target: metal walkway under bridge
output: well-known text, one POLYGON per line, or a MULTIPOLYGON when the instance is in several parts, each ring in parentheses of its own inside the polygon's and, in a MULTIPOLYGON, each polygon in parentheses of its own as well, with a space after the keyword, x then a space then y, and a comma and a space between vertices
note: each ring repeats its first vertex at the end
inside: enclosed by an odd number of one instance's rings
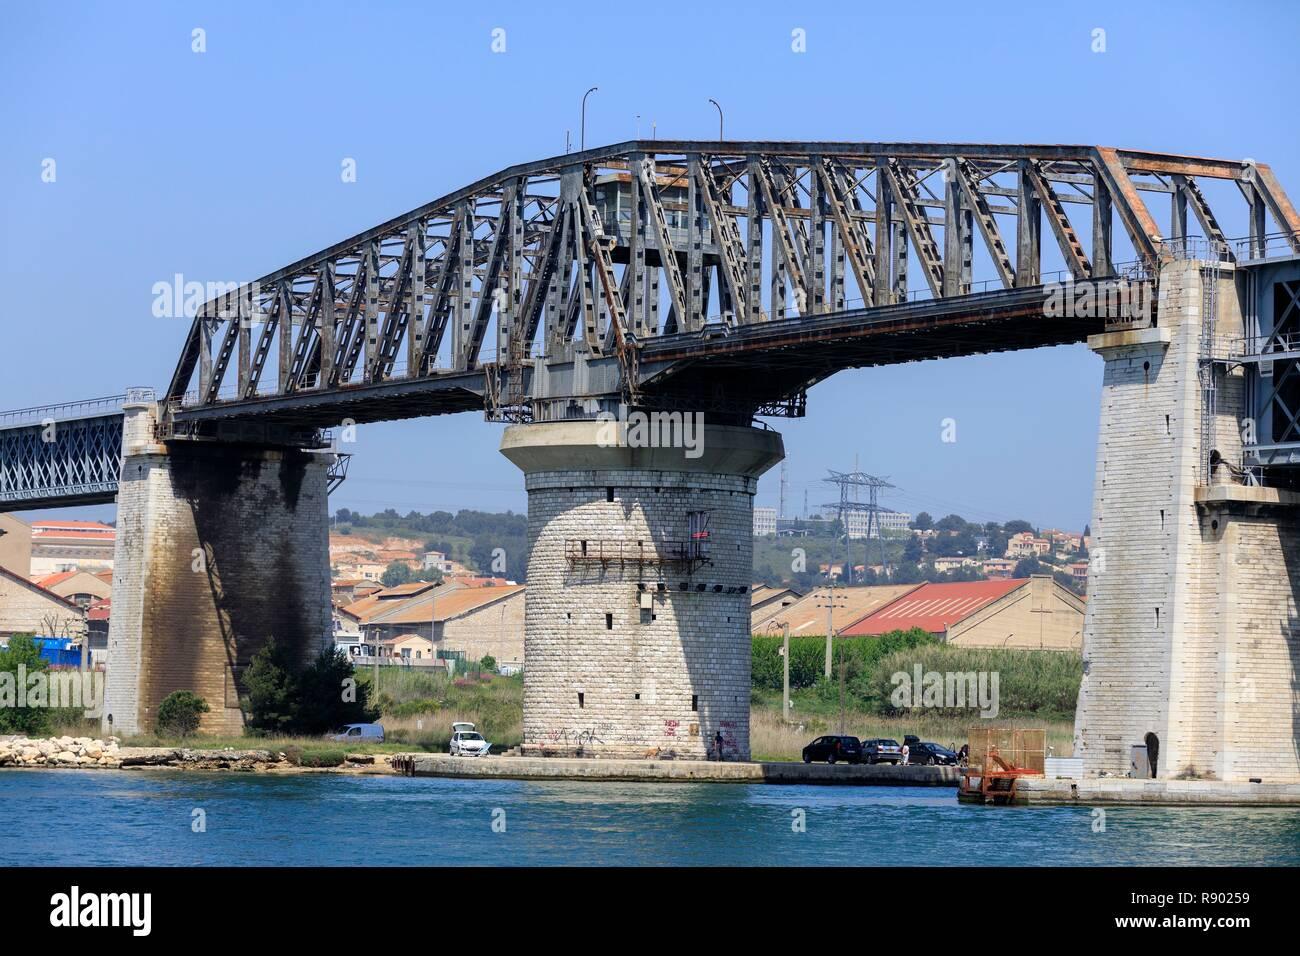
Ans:
MULTIPOLYGON (((639 140, 512 166, 252 281, 224 286, 198 309, 165 392, 161 439, 225 439, 236 433, 317 444, 330 425, 473 411, 515 422, 586 418, 619 406, 702 411, 719 423, 747 424, 756 417, 804 415, 808 387, 845 368, 1081 342, 1098 332, 1156 324, 1155 296, 1163 263, 1204 255, 1237 265, 1286 262, 1300 255, 1300 217, 1268 166, 1261 163, 1070 145, 656 141, 639 140), (1121 303, 1120 312, 1047 308, 1054 291, 1086 287, 1095 299, 1121 303), (1243 202, 1250 235, 1239 242, 1226 239, 1213 206, 1243 202)), ((0 417, 0 509, 110 500, 114 483, 113 442, 121 433, 120 407, 103 399, 97 407, 28 410, 0 417), (43 441, 43 418, 53 417, 57 442, 43 441)), ((1264 465, 1300 460, 1297 316, 1266 306, 1231 359, 1257 376, 1260 416, 1277 424, 1258 441, 1264 465)))

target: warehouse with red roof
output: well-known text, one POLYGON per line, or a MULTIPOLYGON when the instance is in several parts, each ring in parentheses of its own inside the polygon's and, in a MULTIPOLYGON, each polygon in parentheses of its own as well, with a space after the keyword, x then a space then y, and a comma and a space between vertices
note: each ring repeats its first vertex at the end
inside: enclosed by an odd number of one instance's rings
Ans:
POLYGON ((924 584, 863 616, 839 632, 844 636, 877 635, 916 628, 930 632, 945 642, 964 647, 993 648, 1081 650, 1084 615, 1084 601, 1048 575, 1029 578, 924 584))

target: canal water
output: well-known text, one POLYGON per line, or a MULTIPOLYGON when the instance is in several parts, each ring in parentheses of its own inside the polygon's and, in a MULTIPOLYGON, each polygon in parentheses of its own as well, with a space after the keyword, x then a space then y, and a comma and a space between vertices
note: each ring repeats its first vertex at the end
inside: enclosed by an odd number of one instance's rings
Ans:
POLYGON ((958 805, 954 790, 925 788, 505 781, 327 775, 268 775, 166 771, 11 771, 0 771, 0 843, 4 865, 830 865, 1300 865, 1300 808, 1107 808, 1103 822, 1092 808, 999 808, 958 805))

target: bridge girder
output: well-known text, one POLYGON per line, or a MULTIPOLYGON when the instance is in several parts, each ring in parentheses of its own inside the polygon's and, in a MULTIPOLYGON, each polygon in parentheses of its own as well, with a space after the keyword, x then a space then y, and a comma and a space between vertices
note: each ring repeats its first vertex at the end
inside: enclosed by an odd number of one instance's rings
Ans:
MULTIPOLYGON (((526 371, 538 363, 614 363, 623 396, 636 402, 643 380, 638 368, 660 340, 717 329, 726 335, 769 323, 814 323, 831 313, 905 305, 927 295, 938 303, 981 292, 1023 290, 1043 284, 1042 218, 1059 246, 1066 279, 1103 279, 1117 274, 1115 248, 1125 243, 1145 275, 1155 274, 1171 229, 1186 230, 1188 206, 1212 240, 1222 233, 1197 180, 1233 181, 1249 205, 1252 240, 1265 234, 1268 216, 1300 253, 1300 218, 1266 165, 1085 146, 752 142, 635 141, 513 166, 215 298, 198 310, 166 396, 176 414, 201 416, 223 406, 244 415, 302 404, 319 410, 396 385, 481 377, 462 397, 482 395, 490 415, 527 417, 539 377, 526 371), (1066 209, 1070 204, 1091 207, 1088 251, 1066 209), (1143 194, 1168 194, 1170 229, 1160 227, 1143 194), (907 293, 908 255, 916 256, 927 290, 907 293), (263 380, 263 367, 276 353, 274 380, 263 380), (990 278, 981 284, 974 273, 984 261, 990 278)), ((603 377, 573 395, 608 394, 610 377, 603 377)))

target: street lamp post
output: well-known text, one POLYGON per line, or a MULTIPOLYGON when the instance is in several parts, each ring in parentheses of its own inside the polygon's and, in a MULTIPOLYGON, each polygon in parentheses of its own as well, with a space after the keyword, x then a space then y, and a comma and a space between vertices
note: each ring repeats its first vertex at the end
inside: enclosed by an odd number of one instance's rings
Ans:
POLYGON ((593 86, 584 93, 581 107, 580 130, 580 150, 585 150, 585 112, 587 97, 593 92, 597 91, 598 87, 593 86))
POLYGON ((717 109, 719 116, 719 141, 723 141, 725 137, 723 134, 723 124, 724 120, 723 115, 723 111, 719 103, 715 99, 711 98, 708 101, 717 109))

